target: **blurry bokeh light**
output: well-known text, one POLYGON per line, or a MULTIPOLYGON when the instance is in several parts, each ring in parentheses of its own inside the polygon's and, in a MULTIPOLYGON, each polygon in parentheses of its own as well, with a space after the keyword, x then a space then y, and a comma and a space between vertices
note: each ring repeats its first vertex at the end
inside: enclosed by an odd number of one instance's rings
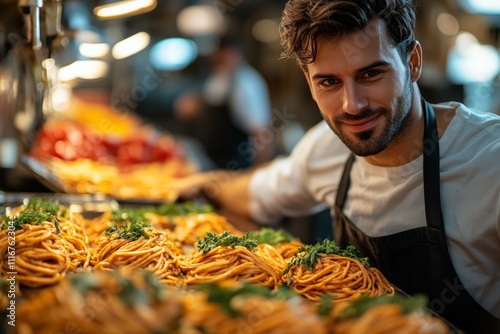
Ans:
POLYGON ((497 76, 500 71, 500 55, 498 50, 494 47, 490 45, 480 45, 477 39, 470 33, 463 32, 456 37, 455 44, 450 50, 448 54, 447 67, 447 74, 452 83, 461 84, 483 82, 487 82, 492 80, 497 76))
POLYGON ((150 40, 150 35, 145 32, 139 32, 115 44, 112 49, 112 54, 113 58, 117 59, 121 59, 126 58, 135 54, 141 51, 146 48, 149 44, 150 40))
POLYGON ((191 62, 195 60, 198 55, 197 46, 192 40, 181 38, 168 38, 157 43, 151 48, 150 57, 150 61, 156 69, 164 71, 172 71, 181 70, 188 66, 191 62))
POLYGON ((252 34, 256 40, 265 43, 271 43, 279 40, 279 27, 278 22, 270 19, 263 19, 258 21, 253 25, 252 30, 252 34))
POLYGON ((177 26, 180 32, 188 36, 211 34, 219 34, 223 33, 226 27, 226 23, 224 20, 222 15, 217 11, 216 6, 210 5, 195 5, 184 8, 180 11, 177 17, 177 26))
POLYGON ((458 20, 452 15, 447 13, 442 13, 438 16, 437 21, 437 26, 440 31, 445 35, 452 36, 456 35, 459 31, 460 27, 458 20))

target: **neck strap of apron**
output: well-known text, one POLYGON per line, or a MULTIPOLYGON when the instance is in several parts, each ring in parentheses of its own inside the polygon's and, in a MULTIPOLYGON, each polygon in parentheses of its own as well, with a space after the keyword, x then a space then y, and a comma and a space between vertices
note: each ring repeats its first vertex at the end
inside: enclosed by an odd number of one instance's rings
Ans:
MULTIPOLYGON (((423 160, 424 192, 427 227, 439 228, 444 230, 443 218, 441 206, 440 186, 439 147, 439 140, 437 131, 437 127, 434 110, 428 102, 422 99, 422 108, 424 111, 424 118, 425 124, 423 140, 423 151, 424 155, 423 160)), ((339 210, 343 208, 347 195, 350 184, 350 171, 355 160, 355 155, 351 154, 346 163, 344 169, 335 200, 335 204, 339 210)))

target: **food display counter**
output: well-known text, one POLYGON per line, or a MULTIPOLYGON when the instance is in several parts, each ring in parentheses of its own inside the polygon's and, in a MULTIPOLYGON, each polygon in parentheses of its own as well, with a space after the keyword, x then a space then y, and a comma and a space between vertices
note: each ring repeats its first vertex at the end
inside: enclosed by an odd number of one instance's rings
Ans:
POLYGON ((319 333, 451 333, 459 332, 425 309, 425 299, 421 296, 406 296, 390 284, 376 268, 370 267, 367 259, 357 257, 354 248, 341 249, 331 241, 308 245, 284 231, 265 228, 244 234, 208 204, 195 202, 180 202, 130 207, 118 203, 110 197, 99 195, 4 193, 0 197, 5 215, 1 222, 0 239, 2 286, 0 302, 5 332, 10 333, 57 333, 69 330, 86 333, 303 333, 307 330, 319 333))

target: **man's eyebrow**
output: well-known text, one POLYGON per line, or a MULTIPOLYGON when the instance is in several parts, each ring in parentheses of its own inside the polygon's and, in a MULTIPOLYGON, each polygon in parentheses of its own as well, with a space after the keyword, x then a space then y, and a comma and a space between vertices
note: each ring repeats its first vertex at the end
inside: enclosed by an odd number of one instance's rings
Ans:
POLYGON ((368 65, 356 70, 356 74, 362 73, 376 67, 386 67, 390 66, 390 63, 386 61, 380 60, 378 60, 368 65))
MULTIPOLYGON (((356 70, 354 74, 359 74, 379 66, 381 67, 385 67, 390 66, 390 63, 386 61, 380 60, 378 60, 368 65, 356 70)), ((314 80, 318 79, 333 78, 337 78, 338 76, 334 74, 320 73, 318 73, 312 76, 313 81, 314 80)))

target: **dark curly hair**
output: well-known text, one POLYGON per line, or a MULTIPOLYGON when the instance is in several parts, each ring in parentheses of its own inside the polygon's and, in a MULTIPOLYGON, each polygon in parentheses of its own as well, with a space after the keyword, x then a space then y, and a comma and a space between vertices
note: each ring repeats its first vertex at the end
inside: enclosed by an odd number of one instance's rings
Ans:
POLYGON ((340 38, 364 30, 373 19, 378 18, 382 19, 385 23, 393 44, 398 50, 402 58, 410 51, 415 39, 414 32, 416 15, 415 14, 415 7, 410 0, 289 0, 285 7, 281 21, 281 43, 284 48, 281 57, 295 59, 303 70, 307 69, 306 65, 314 62, 317 52, 317 41, 319 37, 340 38))

